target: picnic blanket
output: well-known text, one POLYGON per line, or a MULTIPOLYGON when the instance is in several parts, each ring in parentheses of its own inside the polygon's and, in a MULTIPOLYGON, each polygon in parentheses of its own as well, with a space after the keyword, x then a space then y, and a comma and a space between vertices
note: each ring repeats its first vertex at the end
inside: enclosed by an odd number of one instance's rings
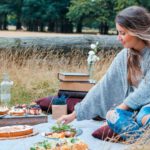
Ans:
MULTIPOLYGON (((100 140, 95 138, 91 135, 93 131, 97 129, 102 123, 102 122, 92 120, 76 121, 76 120, 71 123, 74 127, 82 129, 83 132, 78 138, 82 139, 84 142, 88 144, 89 148, 89 150, 123 150, 128 146, 126 145, 121 144, 117 143, 114 143, 103 141, 100 140)), ((55 123, 55 120, 52 119, 50 115, 48 118, 48 123, 44 123, 36 125, 34 125, 34 127, 39 133, 40 134, 31 137, 19 139, 7 140, 0 140, 0 150, 29 150, 32 145, 40 141, 46 140, 48 138, 43 137, 41 134, 41 133, 50 131, 51 125, 52 127, 55 123)), ((50 140, 49 138, 48 140, 50 140)))

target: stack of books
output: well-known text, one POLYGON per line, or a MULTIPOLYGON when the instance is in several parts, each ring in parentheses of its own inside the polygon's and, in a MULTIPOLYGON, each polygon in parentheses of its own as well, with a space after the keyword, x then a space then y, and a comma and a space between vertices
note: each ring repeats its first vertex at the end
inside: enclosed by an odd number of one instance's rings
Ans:
POLYGON ((62 94, 66 95, 71 98, 79 98, 83 99, 87 93, 95 84, 96 83, 90 83, 89 80, 89 74, 83 73, 76 73, 64 72, 60 72, 62 73, 58 73, 58 78, 60 82, 59 90, 58 95, 61 96, 62 94))

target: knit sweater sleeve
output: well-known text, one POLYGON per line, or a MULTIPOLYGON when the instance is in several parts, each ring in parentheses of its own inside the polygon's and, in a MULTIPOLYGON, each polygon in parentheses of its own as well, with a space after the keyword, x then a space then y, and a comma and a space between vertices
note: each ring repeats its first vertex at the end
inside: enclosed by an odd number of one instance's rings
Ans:
POLYGON ((135 88, 134 92, 130 93, 124 100, 124 104, 125 104, 131 108, 135 110, 136 110, 145 105, 146 104, 150 103, 150 48, 147 47, 143 49, 143 53, 142 58, 140 64, 141 62, 141 69, 143 73, 143 75, 142 79, 137 88, 135 88))
POLYGON ((146 104, 150 103, 150 69, 146 74, 145 76, 140 83, 138 87, 138 88, 135 89, 134 92, 130 93, 128 97, 126 97, 125 101, 124 99, 124 104, 125 104, 129 107, 135 110, 139 109, 141 107, 146 104))
POLYGON ((124 60, 126 60, 125 56, 127 52, 122 50, 115 58, 110 66, 108 70, 101 80, 91 89, 83 100, 75 106, 75 109, 77 120, 90 119, 98 115, 104 118, 105 118, 107 112, 114 104, 121 103, 118 101, 124 98, 124 74, 125 70, 124 69, 125 67, 124 60))

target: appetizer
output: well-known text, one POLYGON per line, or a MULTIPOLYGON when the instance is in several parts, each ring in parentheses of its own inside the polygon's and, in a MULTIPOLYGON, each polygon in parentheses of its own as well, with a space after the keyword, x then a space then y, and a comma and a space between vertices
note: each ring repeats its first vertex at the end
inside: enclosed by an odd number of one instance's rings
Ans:
POLYGON ((63 139, 62 141, 62 139, 58 141, 48 141, 46 140, 42 142, 36 143, 32 148, 31 146, 30 150, 88 150, 88 148, 87 144, 86 144, 82 141, 79 139, 75 138, 71 138, 69 139, 63 139))
POLYGON ((52 132, 45 133, 45 137, 54 138, 70 138, 76 136, 76 132, 77 132, 75 128, 72 128, 72 126, 64 124, 57 124, 53 126, 52 125, 52 129, 51 127, 52 132))

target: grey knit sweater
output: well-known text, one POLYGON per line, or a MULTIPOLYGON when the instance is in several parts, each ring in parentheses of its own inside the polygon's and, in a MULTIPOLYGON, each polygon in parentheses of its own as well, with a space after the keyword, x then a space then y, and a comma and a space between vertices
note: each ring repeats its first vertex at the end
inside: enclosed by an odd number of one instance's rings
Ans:
POLYGON ((134 110, 136 110, 140 108, 144 105, 148 103, 150 103, 150 48, 144 48, 142 52, 142 58, 140 64, 141 64, 141 68, 144 74, 137 88, 134 87, 134 88, 129 85, 127 79, 127 57, 128 49, 124 49, 120 52, 117 55, 110 66, 108 70, 101 80, 91 89, 83 100, 83 101, 79 103, 75 106, 75 110, 77 118, 77 120, 90 119, 98 115, 104 118, 105 118, 107 111, 116 106, 117 106, 122 103, 126 104, 128 106, 134 110))

